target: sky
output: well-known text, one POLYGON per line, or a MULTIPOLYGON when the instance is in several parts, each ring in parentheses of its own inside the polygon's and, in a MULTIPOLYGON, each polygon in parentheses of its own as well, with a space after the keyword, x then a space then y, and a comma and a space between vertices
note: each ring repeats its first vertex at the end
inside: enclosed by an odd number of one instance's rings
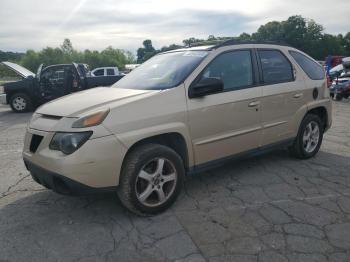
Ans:
POLYGON ((350 0, 339 0, 335 1, 323 0, 295 0, 291 1, 273 0, 209 0, 111 0, 0 0, 0 51, 25 51, 29 49, 39 50, 48 46, 57 47, 62 43, 64 38, 69 38, 72 42, 75 49, 82 50, 86 49, 101 50, 109 46, 134 52, 137 48, 141 46, 144 39, 152 39, 153 45, 157 48, 174 43, 181 44, 183 39, 191 37, 206 38, 210 35, 219 36, 236 36, 243 32, 252 33, 256 31, 259 26, 273 20, 281 21, 286 20, 289 16, 298 14, 322 24, 325 28, 325 32, 334 34, 350 32, 350 22, 348 18, 350 9, 350 0))

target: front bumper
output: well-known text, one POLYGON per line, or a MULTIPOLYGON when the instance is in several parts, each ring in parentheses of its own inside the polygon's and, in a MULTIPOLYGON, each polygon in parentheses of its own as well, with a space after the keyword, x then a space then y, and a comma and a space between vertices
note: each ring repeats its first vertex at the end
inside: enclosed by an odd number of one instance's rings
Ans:
POLYGON ((0 104, 7 104, 7 98, 6 94, 0 94, 0 104))
POLYGON ((115 192, 116 188, 117 187, 94 188, 83 184, 56 173, 47 170, 41 167, 34 164, 28 160, 24 159, 25 166, 30 172, 33 180, 47 188, 52 190, 58 193, 68 195, 85 195, 89 194, 100 193, 115 192))
POLYGON ((67 186, 71 194, 89 191, 105 191, 106 188, 115 187, 119 184, 119 177, 122 160, 125 153, 124 147, 119 142, 114 135, 111 135, 90 139, 75 152, 69 155, 66 155, 59 151, 49 149, 49 145, 55 132, 49 132, 28 128, 24 141, 23 158, 28 170, 32 173, 34 180, 49 188, 61 193, 60 185, 60 181, 67 186), (42 139, 37 146, 33 147, 34 136, 41 136, 42 139), (86 189, 80 190, 81 186, 86 189))

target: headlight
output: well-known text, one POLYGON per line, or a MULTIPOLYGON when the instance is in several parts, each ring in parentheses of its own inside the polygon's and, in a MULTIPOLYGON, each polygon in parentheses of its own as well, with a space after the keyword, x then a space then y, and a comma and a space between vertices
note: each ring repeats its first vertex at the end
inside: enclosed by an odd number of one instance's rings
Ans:
POLYGON ((93 132, 91 131, 87 131, 89 132, 81 132, 69 133, 57 132, 52 139, 50 144, 49 147, 51 150, 58 150, 68 155, 73 153, 74 152, 84 144, 91 136, 93 132))
POLYGON ((109 109, 105 109, 105 110, 98 111, 83 117, 79 119, 73 123, 72 128, 82 128, 94 126, 101 124, 108 114, 109 113, 109 109))

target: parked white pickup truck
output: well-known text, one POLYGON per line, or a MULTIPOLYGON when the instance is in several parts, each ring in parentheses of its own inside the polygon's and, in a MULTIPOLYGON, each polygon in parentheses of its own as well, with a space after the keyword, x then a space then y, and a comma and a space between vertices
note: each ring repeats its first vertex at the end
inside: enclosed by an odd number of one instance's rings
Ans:
POLYGON ((110 76, 119 75, 119 69, 116 67, 101 67, 99 68, 95 68, 95 69, 91 71, 91 76, 110 76))

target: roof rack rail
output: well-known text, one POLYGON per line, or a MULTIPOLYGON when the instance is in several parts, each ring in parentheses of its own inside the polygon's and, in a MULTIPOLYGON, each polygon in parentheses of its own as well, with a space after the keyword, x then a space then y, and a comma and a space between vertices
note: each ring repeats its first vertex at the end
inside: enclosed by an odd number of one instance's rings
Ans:
POLYGON ((242 41, 234 39, 229 39, 231 40, 227 40, 214 46, 213 49, 216 49, 225 46, 231 45, 248 44, 262 44, 277 45, 286 46, 290 46, 290 45, 284 42, 272 41, 242 41))

